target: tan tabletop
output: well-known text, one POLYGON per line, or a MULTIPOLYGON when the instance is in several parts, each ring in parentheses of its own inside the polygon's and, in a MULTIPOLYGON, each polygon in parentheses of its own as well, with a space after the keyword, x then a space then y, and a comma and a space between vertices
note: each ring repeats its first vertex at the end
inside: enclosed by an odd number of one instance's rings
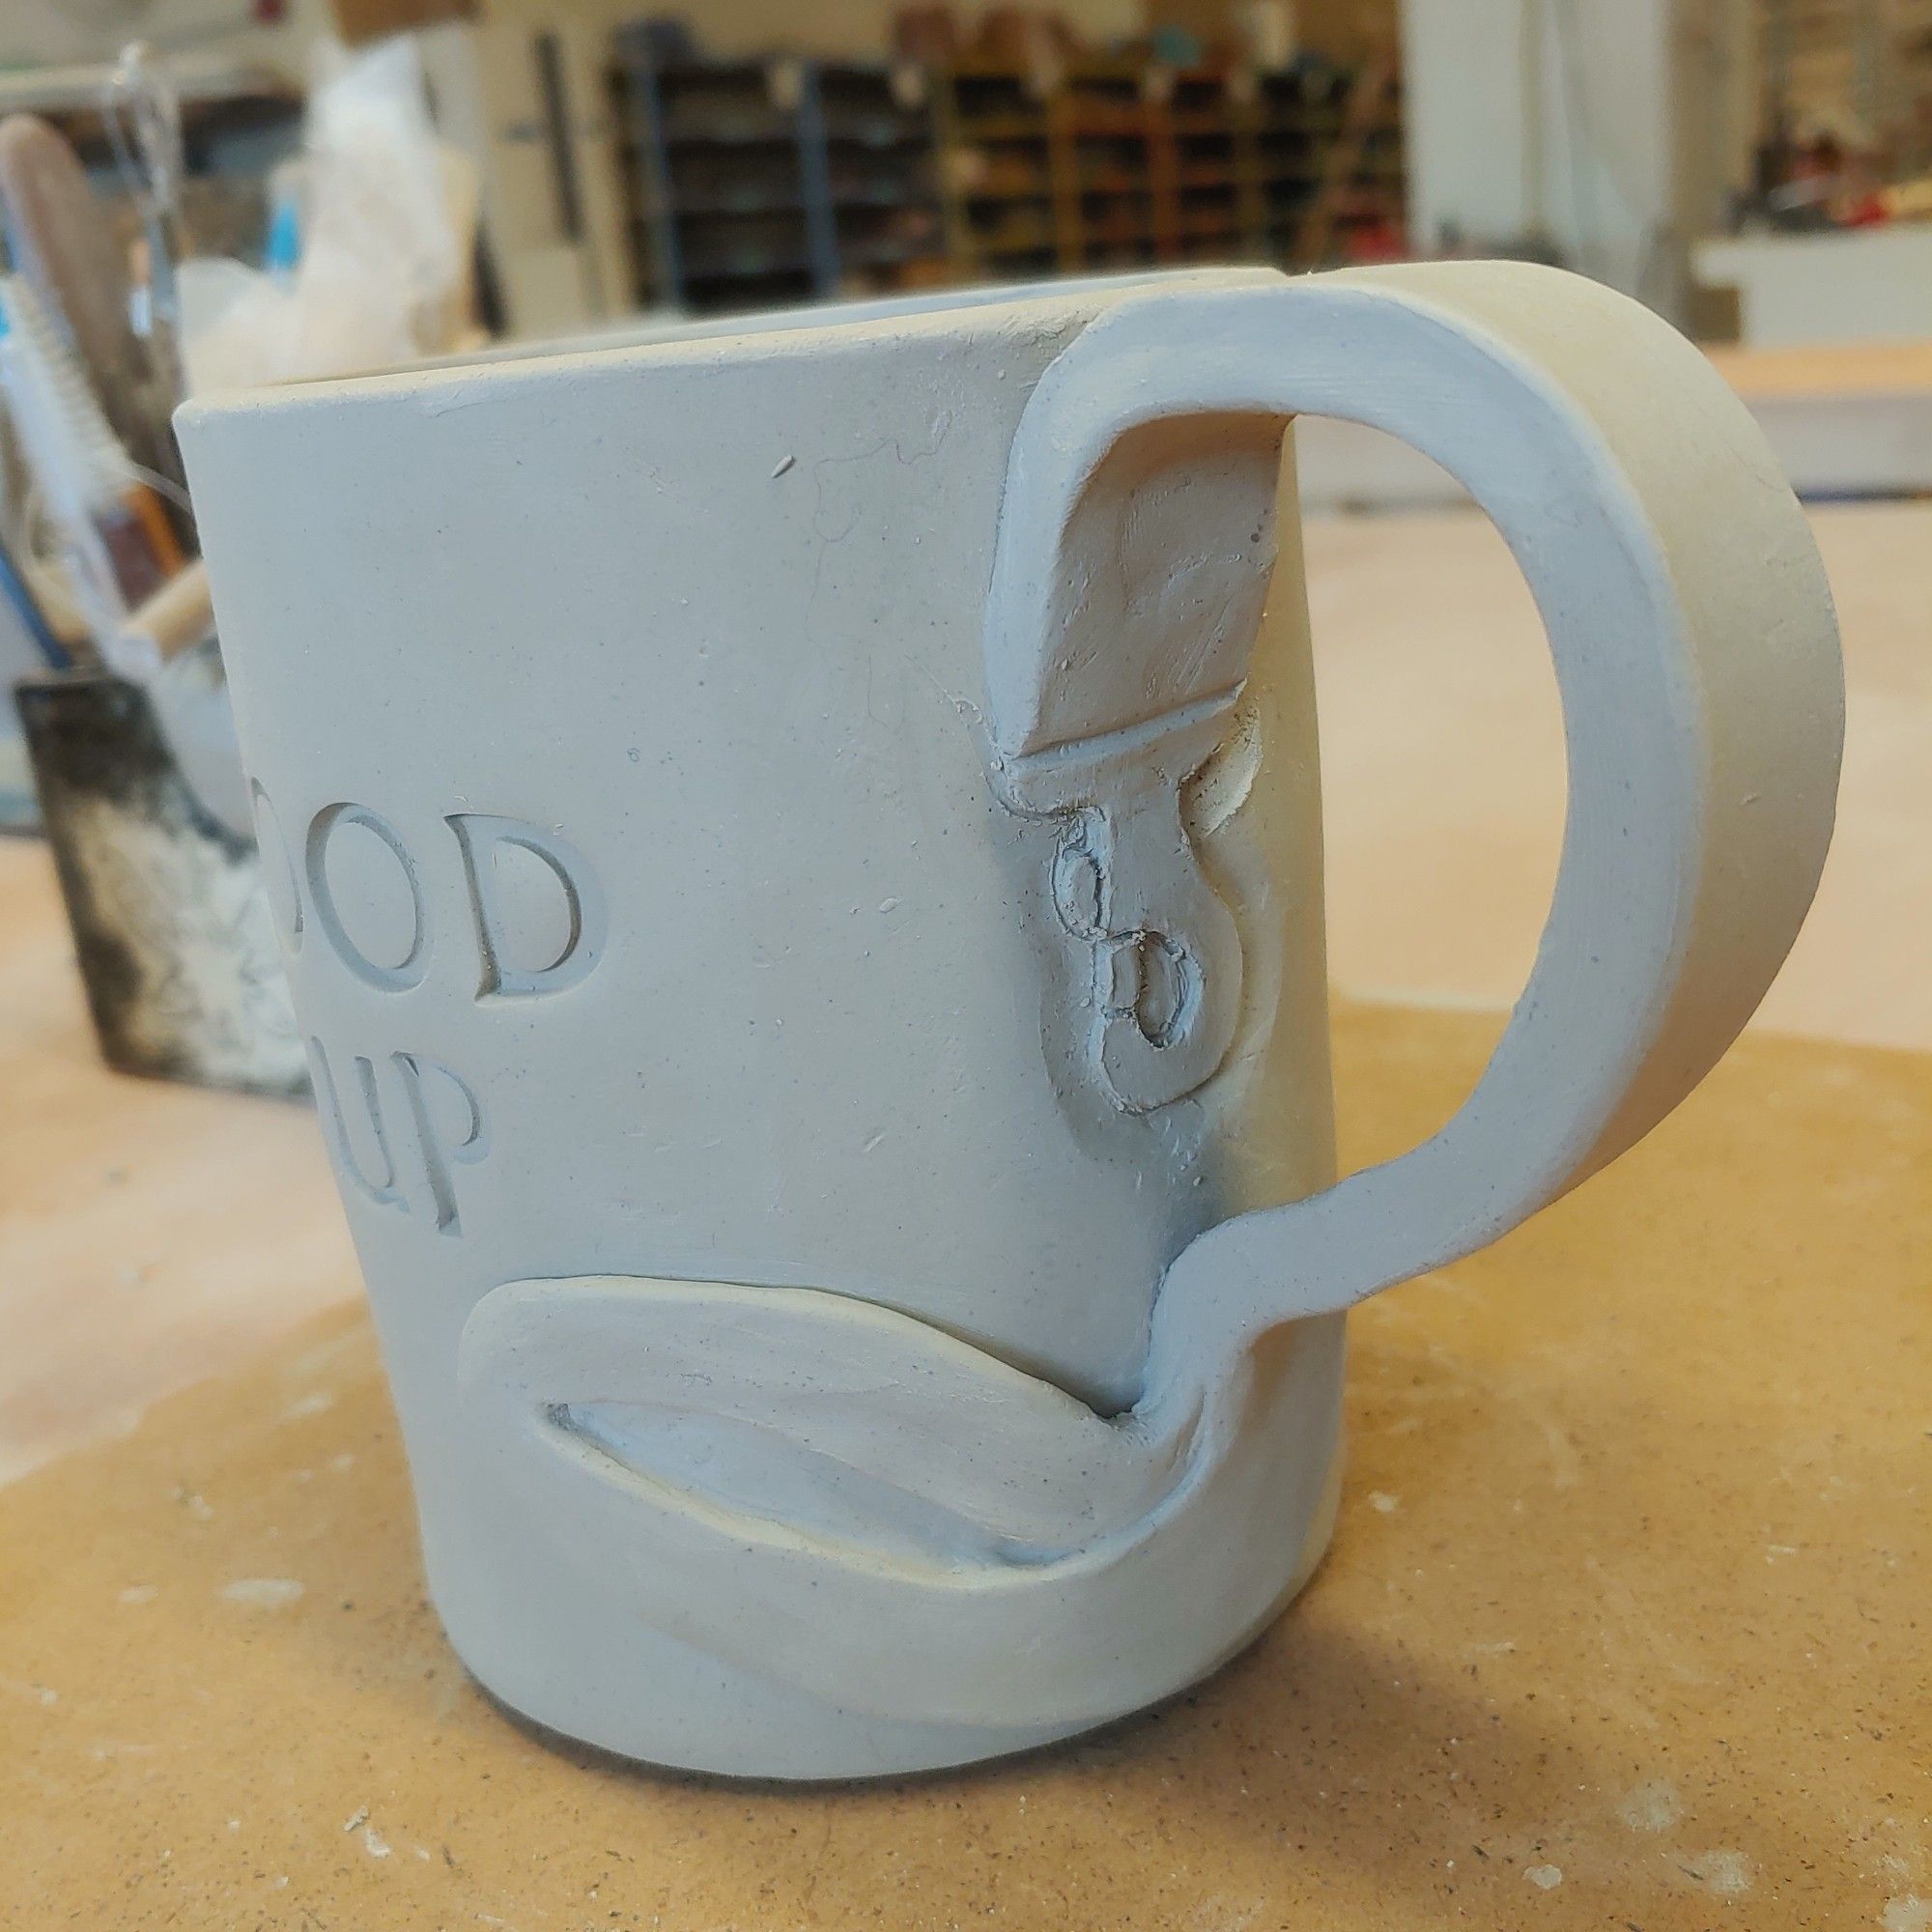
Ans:
POLYGON ((1932 390, 1932 339, 1767 346, 1711 346, 1705 354, 1733 388, 1749 401, 1772 396, 1867 396, 1875 393, 1895 395, 1932 390))
MULTIPOLYGON (((1490 1254, 1384 1296, 1355 1319, 1350 1407, 1352 1451, 1335 1550, 1301 1602, 1247 1655, 1195 1692, 1093 1739, 1001 1767, 882 1786, 786 1791, 653 1775, 547 1747, 506 1719, 464 1678, 424 1604, 397 1440, 363 1317, 338 1311, 255 1367, 166 1402, 125 1440, 66 1458, 0 1492, 0 1923, 35 1927, 647 1928, 670 1932, 840 1932, 856 1927, 1179 1928, 1179 1932, 1411 1932, 1429 1926, 1926 1930, 1932 1912, 1926 1716, 1932 1708, 1932 1059, 1753 1037, 1650 1143, 1490 1254)), ((1496 1030, 1492 1016, 1350 1006, 1337 1018, 1345 1151, 1353 1162, 1393 1151, 1450 1111, 1496 1030)))

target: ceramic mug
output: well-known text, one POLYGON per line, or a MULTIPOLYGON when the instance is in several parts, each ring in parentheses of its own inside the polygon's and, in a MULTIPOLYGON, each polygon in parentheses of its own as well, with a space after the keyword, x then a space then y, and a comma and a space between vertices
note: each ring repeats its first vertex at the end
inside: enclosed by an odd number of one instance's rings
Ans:
POLYGON ((1632 1143, 1691 1088, 1753 1009, 1808 905, 1830 836, 1843 709, 1833 614, 1807 526, 1750 419, 1691 348, 1644 310, 1590 283, 1531 266, 1440 265, 1284 278, 1236 270, 802 314, 611 348, 294 388, 188 407, 181 423, 295 1000, 408 1443, 432 1594, 461 1657, 515 1711, 619 1753, 726 1773, 818 1777, 955 1764, 1075 1732, 1185 1686, 1245 1643, 1311 1572, 1334 1519, 1344 1309, 1493 1238, 1632 1143), (1400 435, 1459 475, 1509 541, 1541 609, 1561 686, 1572 789, 1560 877, 1533 975, 1480 1085, 1443 1131, 1397 1161, 1332 1185, 1314 725, 1294 508, 1277 519, 1284 434, 1303 412, 1355 418, 1400 435))

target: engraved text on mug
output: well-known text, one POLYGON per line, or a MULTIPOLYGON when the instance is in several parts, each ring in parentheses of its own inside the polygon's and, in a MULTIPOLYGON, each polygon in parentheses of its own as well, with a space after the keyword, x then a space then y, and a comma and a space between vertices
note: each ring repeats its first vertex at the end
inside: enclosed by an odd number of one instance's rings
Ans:
MULTIPOLYGON (((461 971, 468 999, 486 1011, 561 993, 584 980, 601 959, 607 937, 605 901, 595 874, 581 852, 558 834, 515 818, 469 810, 445 815, 440 836, 414 849, 392 821, 359 802, 337 802, 313 813, 294 852, 265 791, 253 786, 270 895, 290 965, 315 933, 352 978, 382 995, 405 996, 436 976, 461 971)), ((331 1155, 346 1193, 420 1221, 445 1236, 464 1233, 456 1172, 487 1157, 485 1106, 470 1079, 433 1056, 412 1050, 360 1051, 312 1036, 308 1045, 314 1088, 331 1155)))

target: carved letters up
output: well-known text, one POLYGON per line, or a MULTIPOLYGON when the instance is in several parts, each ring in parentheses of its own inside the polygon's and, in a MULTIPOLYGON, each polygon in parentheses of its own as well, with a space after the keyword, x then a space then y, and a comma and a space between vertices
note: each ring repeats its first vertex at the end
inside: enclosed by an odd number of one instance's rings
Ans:
MULTIPOLYGON (((370 991, 401 1001, 435 976, 462 973, 466 997, 484 1009, 557 994, 582 982, 601 959, 607 936, 605 902, 597 878, 581 852, 554 833, 510 817, 460 811, 442 819, 448 842, 414 851, 392 821, 357 802, 333 803, 313 814, 293 852, 268 794, 255 784, 256 820, 285 955, 289 962, 318 933, 338 964, 370 991)), ((470 1081, 440 1060, 414 1051, 359 1052, 311 1037, 309 1050, 314 1087, 332 1158, 346 1193, 455 1237, 464 1231, 456 1170, 483 1161, 489 1150, 485 1104, 470 1081)))

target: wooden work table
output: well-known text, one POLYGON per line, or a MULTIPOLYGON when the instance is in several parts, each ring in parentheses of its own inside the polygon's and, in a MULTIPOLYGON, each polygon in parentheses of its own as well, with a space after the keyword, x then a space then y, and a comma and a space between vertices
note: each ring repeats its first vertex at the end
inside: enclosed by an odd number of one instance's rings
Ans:
MULTIPOLYGON (((1840 838, 1813 923, 1769 1003, 1762 1030, 1643 1149, 1487 1256, 1381 1298, 1354 1321, 1350 1468, 1336 1550, 1302 1603, 1244 1660, 1166 1710, 1009 1767, 864 1790, 776 1792, 639 1774, 547 1747, 509 1722, 464 1679, 422 1601, 405 1475, 312 1119, 301 1108, 115 1079, 94 1062, 43 851, 0 842, 0 1924, 583 1928, 1068 1926, 1366 1932, 1456 1923, 1548 1927, 1932 1927, 1927 1580, 1932 1574, 1932 509, 1826 511, 1817 521, 1847 632, 1853 730, 1840 838)), ((1314 526, 1309 544, 1327 783, 1341 1125, 1350 1162, 1389 1154, 1441 1120, 1469 1084, 1528 963, 1561 825, 1560 739, 1527 602, 1486 526, 1449 515, 1314 526)))
MULTIPOLYGON (((1931 1707, 1932 1350, 1932 1063, 1921 1056, 1754 1037, 1642 1149, 1490 1253, 1372 1302, 1352 1322, 1349 1463, 1335 1548, 1304 1597, 1247 1656, 1168 1707, 1005 1767, 867 1787, 785 1791, 644 1773, 545 1745, 505 1718, 464 1677, 423 1599, 405 1471, 365 1318, 344 1308, 252 1364, 164 1403, 127 1439, 74 1454, 0 1492, 0 1896, 20 1927, 514 1928, 514 1932, 841 1932, 1009 1925, 1027 1932, 1412 1932, 1441 1926, 1921 1932, 1932 1893, 1925 1714, 1931 1707)), ((1336 1027, 1345 1151, 1355 1160, 1394 1152, 1465 1090, 1496 1027, 1492 1015, 1344 1005, 1336 1027)))

